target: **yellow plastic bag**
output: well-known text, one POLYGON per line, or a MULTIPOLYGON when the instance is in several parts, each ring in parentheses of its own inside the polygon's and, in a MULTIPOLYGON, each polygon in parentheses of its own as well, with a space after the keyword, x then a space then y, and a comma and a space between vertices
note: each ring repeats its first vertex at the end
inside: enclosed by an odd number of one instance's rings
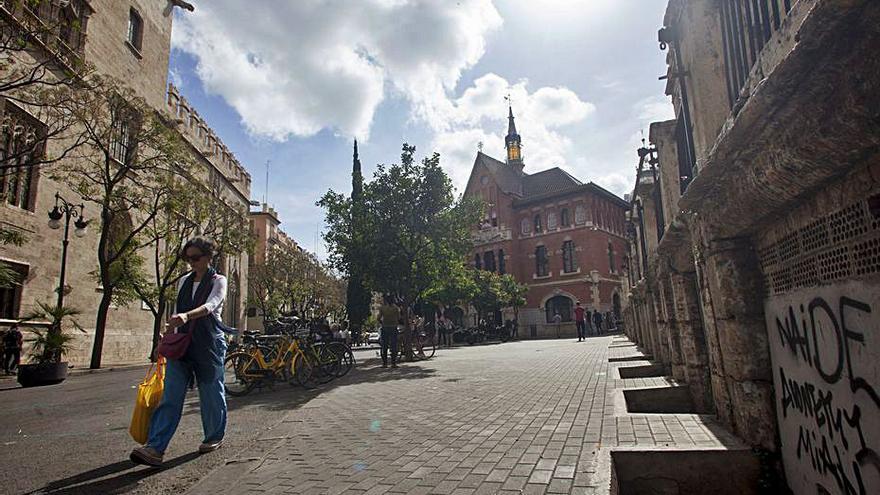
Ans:
POLYGON ((145 444, 148 438, 150 420, 153 412, 161 400, 164 388, 165 362, 165 358, 160 356, 156 364, 149 369, 144 381, 138 386, 138 392, 129 430, 131 436, 138 444, 145 444))

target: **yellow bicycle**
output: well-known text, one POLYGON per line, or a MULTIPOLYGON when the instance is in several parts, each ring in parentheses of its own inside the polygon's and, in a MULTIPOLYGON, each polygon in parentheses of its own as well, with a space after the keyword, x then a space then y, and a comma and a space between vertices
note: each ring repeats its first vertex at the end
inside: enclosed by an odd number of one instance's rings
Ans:
POLYGON ((224 362, 224 378, 226 393, 231 396, 245 396, 257 386, 270 385, 276 381, 286 381, 291 384, 312 388, 315 384, 313 377, 314 367, 301 347, 297 337, 289 335, 250 337, 242 348, 227 355, 224 362))

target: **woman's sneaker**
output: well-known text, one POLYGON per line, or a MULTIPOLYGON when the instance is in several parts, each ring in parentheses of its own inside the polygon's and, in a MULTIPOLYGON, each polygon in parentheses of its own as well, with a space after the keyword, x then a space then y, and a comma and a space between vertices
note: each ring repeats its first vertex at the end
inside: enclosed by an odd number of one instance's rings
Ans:
POLYGON ((204 442, 199 446, 198 451, 200 454, 204 454, 212 452, 218 449, 222 446, 222 440, 218 441, 212 442, 204 442))
POLYGON ((135 463, 156 467, 161 467, 163 463, 163 454, 148 446, 134 448, 130 455, 130 460, 135 463))

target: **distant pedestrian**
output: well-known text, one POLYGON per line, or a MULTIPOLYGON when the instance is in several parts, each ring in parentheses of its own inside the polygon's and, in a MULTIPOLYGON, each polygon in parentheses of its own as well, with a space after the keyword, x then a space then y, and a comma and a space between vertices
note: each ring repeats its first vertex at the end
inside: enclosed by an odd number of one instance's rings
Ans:
POLYGON ((586 330, 585 311, 580 302, 577 301, 575 311, 575 318, 578 337, 578 343, 586 339, 586 330))
POLYGON ((394 304, 394 300, 390 295, 386 294, 384 298, 384 302, 379 311, 381 328, 380 333, 380 351, 383 364, 382 367, 387 369, 388 363, 388 353, 390 348, 391 354, 391 368, 397 368, 398 341, 398 325, 400 321, 400 309, 394 304))
POLYGON ((227 279, 215 271, 210 265, 215 249, 215 244, 206 238, 196 237, 186 243, 181 256, 193 269, 178 282, 176 312, 166 322, 166 333, 191 333, 191 342, 183 349, 184 355, 178 359, 167 359, 162 399, 151 417, 147 443, 131 451, 130 458, 133 462, 153 466, 161 466, 166 449, 176 431, 180 421, 188 388, 194 376, 198 385, 200 408, 204 438, 197 451, 203 454, 221 448, 227 421, 227 408, 224 385, 224 359, 227 346, 224 333, 231 330, 222 323, 221 316, 227 292, 227 279))
POLYGON ((17 325, 13 324, 3 337, 4 352, 3 350, 3 365, 4 371, 7 375, 13 373, 17 370, 20 360, 20 355, 23 344, 23 339, 22 334, 18 329, 17 325))
POLYGON ((597 334, 603 334, 602 330, 603 318, 601 312, 597 309, 593 314, 593 321, 596 328, 597 334))
POLYGON ((558 311, 556 311, 553 318, 555 324, 556 330, 556 338, 560 338, 560 330, 562 318, 558 311))

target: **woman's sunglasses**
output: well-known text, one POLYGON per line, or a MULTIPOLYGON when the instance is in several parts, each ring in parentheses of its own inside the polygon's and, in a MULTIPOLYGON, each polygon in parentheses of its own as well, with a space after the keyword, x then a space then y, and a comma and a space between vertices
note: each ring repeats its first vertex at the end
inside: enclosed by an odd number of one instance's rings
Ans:
POLYGON ((191 256, 186 256, 188 255, 184 254, 183 257, 184 260, 190 262, 194 262, 198 261, 205 256, 204 254, 200 254, 191 256))

